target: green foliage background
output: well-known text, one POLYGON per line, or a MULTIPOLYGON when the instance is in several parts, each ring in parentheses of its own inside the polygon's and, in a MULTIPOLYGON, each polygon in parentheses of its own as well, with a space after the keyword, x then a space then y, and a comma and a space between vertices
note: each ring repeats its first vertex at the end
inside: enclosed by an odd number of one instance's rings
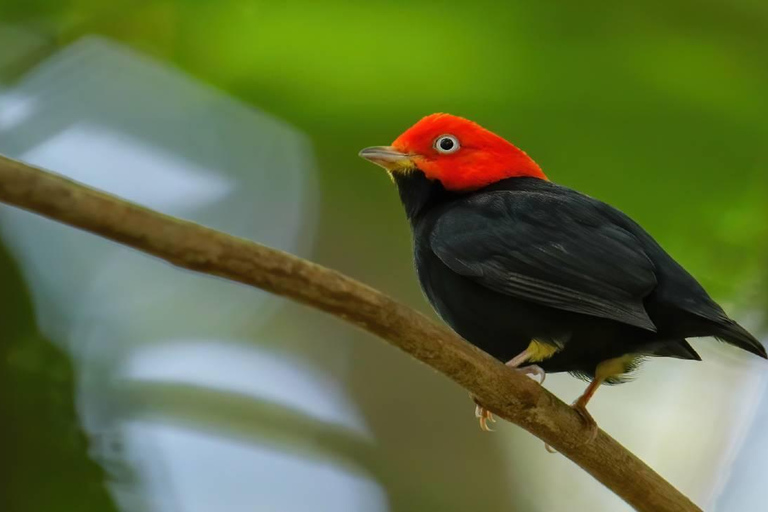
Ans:
MULTIPOLYGON (((385 218, 395 215, 392 195, 373 170, 361 165, 355 154, 361 146, 388 142, 420 117, 438 110, 470 117, 517 143, 539 162, 551 178, 611 202, 636 217, 719 296, 731 296, 765 271, 768 242, 768 122, 768 64, 768 5, 754 0, 647 2, 465 2, 407 1, 367 2, 163 1, 41 0, 4 2, 0 6, 0 20, 29 27, 44 36, 43 49, 51 50, 88 32, 107 35, 176 65, 198 77, 296 125, 313 137, 320 159, 324 191, 340 196, 327 202, 373 228, 372 204, 386 208, 385 218), (365 191, 356 201, 344 190, 365 191)), ((45 52, 30 52, 19 70, 45 52)))
MULTIPOLYGON (((317 153, 322 200, 316 256, 319 261, 349 273, 424 308, 411 273, 408 234, 397 199, 385 176, 355 156, 361 147, 387 143, 423 115, 442 110, 471 118, 513 141, 538 161, 550 178, 612 203, 638 220, 719 299, 747 310, 765 310, 768 268, 768 3, 757 0, 686 0, 631 2, 531 2, 345 1, 148 0, 132 1, 76 0, 0 0, 0 23, 31 34, 20 54, 13 52, 14 38, 7 39, 0 52, 14 53, 0 72, 8 84, 53 51, 86 34, 103 34, 169 63, 257 107, 288 121, 311 136, 317 153)), ((52 390, 71 388, 70 370, 62 355, 43 347, 30 359, 16 351, 16 342, 36 335, 28 306, 3 326, 0 417, 32 425, 43 418, 19 405, 20 389, 35 403, 52 390), (39 358, 56 360, 39 380, 21 382, 39 358)), ((26 301, 21 284, 4 259, 2 307, 7 312, 26 301)), ((82 451, 72 448, 73 479, 102 478, 82 451)), ((31 449, 11 474, 23 477, 25 464, 45 465, 48 455, 31 449)), ((103 500, 85 500, 59 510, 105 510, 103 500)), ((75 422, 72 402, 60 406, 56 421, 75 422)), ((81 441, 75 434, 60 446, 77 447, 81 441)), ((47 439, 42 433, 26 432, 29 439, 47 439)), ((41 408, 55 407, 46 398, 41 408)), ((53 432, 61 429, 43 419, 53 432)))

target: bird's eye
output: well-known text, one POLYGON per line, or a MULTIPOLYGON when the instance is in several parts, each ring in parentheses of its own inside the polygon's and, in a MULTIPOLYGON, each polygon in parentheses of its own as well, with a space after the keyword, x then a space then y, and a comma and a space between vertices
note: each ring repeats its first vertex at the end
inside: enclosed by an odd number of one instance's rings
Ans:
POLYGON ((455 136, 451 135, 442 135, 435 139, 434 148, 439 152, 444 154, 448 154, 456 152, 460 147, 459 141, 455 136))

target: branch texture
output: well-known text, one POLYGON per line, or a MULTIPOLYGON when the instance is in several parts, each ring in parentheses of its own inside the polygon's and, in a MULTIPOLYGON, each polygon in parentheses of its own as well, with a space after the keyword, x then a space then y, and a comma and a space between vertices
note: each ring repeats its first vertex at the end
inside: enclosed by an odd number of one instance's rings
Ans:
POLYGON ((376 335, 448 377, 477 397, 484 406, 501 417, 522 427, 570 459, 638 510, 650 512, 701 511, 698 507, 639 459, 602 431, 592 443, 585 443, 587 434, 578 414, 534 381, 513 371, 459 337, 455 333, 385 295, 340 273, 285 253, 193 223, 164 215, 51 173, 0 156, 0 201, 93 233, 155 256, 180 267, 257 287, 327 312, 376 335))

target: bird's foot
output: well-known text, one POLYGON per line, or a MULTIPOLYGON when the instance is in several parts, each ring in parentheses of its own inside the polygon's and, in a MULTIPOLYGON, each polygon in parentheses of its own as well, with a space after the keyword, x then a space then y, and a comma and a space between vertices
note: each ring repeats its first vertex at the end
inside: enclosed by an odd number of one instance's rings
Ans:
POLYGON ((585 403, 580 399, 573 403, 571 407, 579 414, 586 426, 588 434, 587 442, 584 444, 588 444, 592 442, 596 439, 599 430, 596 422, 592 416, 588 411, 585 403))
MULTIPOLYGON (((586 404, 581 401, 583 400, 576 400, 571 406, 579 415, 585 424, 585 425, 588 430, 588 438, 584 444, 589 444, 595 440, 599 431, 597 423, 586 408, 586 404)), ((557 453, 557 451, 549 445, 545 443, 545 449, 550 453, 557 453)))
POLYGON ((540 384, 544 383, 546 377, 546 373, 540 366, 536 365, 531 365, 519 368, 514 368, 519 372, 530 377, 535 380, 540 384))
MULTIPOLYGON (((476 405, 475 412, 475 416, 479 421, 480 427, 482 431, 490 432, 494 430, 489 426, 489 422, 494 423, 497 421, 496 420, 491 412, 478 403, 474 396, 470 395, 476 405)), ((532 378, 541 384, 543 383, 546 377, 545 371, 537 365, 531 365, 520 368, 513 367, 514 370, 519 372, 532 378)))
POLYGON ((495 423, 496 421, 492 413, 488 410, 484 408, 480 405, 476 403, 475 413, 475 417, 479 419, 480 429, 486 432, 490 432, 493 431, 488 424, 489 421, 495 423))

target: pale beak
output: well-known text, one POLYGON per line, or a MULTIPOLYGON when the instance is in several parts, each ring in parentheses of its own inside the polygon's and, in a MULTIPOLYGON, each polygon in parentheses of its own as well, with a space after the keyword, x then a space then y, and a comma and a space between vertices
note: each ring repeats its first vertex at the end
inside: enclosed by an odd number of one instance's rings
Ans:
POLYGON ((410 155, 400 152, 389 146, 377 146, 363 149, 359 152, 359 156, 391 172, 402 170, 413 169, 415 165, 410 155))

